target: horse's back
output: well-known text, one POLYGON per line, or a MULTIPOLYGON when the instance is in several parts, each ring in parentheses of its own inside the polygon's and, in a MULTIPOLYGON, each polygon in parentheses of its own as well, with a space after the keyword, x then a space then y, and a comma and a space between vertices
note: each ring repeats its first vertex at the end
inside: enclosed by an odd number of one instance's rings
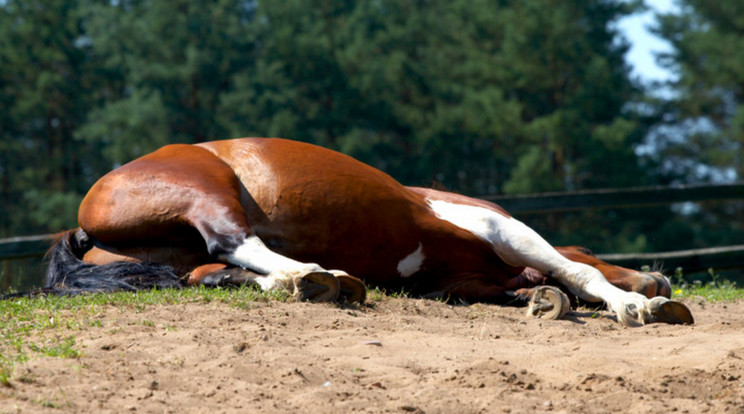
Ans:
POLYGON ((243 138, 208 142, 195 145, 209 150, 228 165, 240 180, 246 192, 258 205, 269 219, 278 219, 283 212, 282 207, 293 215, 299 213, 297 206, 291 202, 314 202, 321 198, 324 205, 330 207, 352 205, 356 208, 364 208, 365 203, 377 202, 379 198, 402 201, 423 206, 422 197, 412 193, 387 174, 341 153, 306 143, 276 138, 243 138))

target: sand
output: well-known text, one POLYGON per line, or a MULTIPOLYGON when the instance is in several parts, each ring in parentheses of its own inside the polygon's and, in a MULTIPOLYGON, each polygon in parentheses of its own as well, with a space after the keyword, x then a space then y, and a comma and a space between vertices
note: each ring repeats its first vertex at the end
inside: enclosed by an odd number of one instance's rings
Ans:
POLYGON ((0 412, 153 413, 355 413, 518 413, 529 412, 582 413, 621 412, 744 413, 744 303, 711 304, 700 300, 686 300, 696 319, 695 326, 652 325, 627 329, 617 324, 611 313, 586 310, 570 313, 564 321, 545 321, 525 318, 523 309, 486 305, 454 306, 429 300, 386 298, 359 306, 288 302, 258 302, 243 310, 219 303, 198 303, 136 307, 104 307, 94 314, 67 314, 75 323, 66 328, 34 334, 29 340, 43 346, 73 336, 80 358, 47 357, 30 351, 32 359, 16 366, 9 387, 0 387, 0 412))

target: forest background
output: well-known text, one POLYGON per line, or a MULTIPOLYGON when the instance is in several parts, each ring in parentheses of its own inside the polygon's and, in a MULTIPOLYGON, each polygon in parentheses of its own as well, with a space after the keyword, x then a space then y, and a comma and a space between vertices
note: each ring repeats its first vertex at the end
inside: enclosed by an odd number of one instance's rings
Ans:
MULTIPOLYGON (((91 183, 109 170, 162 145, 247 136, 277 136, 315 143, 339 150, 383 170, 407 185, 436 186, 473 196, 620 187, 740 181, 744 172, 744 2, 678 0, 675 12, 656 15, 654 31, 673 46, 657 59, 675 75, 669 81, 646 83, 633 75, 624 57, 630 45, 618 30, 618 20, 644 9, 643 1, 595 0, 171 0, 0 0, 0 237, 52 233, 76 226, 76 208, 91 183)), ((744 238, 744 201, 730 201, 520 217, 555 245, 581 244, 599 252, 648 252, 740 244, 744 238)), ((2 273, 32 273, 38 285, 40 270, 18 261, 16 266, 5 262, 2 273)))

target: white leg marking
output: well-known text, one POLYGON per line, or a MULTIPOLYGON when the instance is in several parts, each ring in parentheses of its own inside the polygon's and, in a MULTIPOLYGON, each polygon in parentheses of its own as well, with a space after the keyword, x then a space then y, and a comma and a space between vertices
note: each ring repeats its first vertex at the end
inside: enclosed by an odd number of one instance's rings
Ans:
POLYGON ((528 266, 545 273, 550 272, 557 279, 566 285, 571 292, 581 298, 590 301, 604 301, 617 315, 619 321, 626 326, 636 321, 642 324, 648 311, 648 298, 635 292, 626 292, 609 283, 597 269, 584 264, 570 261, 560 254, 546 241, 533 230, 518 220, 482 207, 455 204, 439 200, 427 199, 429 205, 438 217, 466 230, 491 243, 498 256, 508 264, 515 266, 528 266))
POLYGON ((419 271, 425 259, 425 256, 423 252, 423 247, 421 243, 419 243, 418 248, 413 252, 401 260, 398 264, 397 269, 399 273, 402 277, 409 277, 419 271))
POLYGON ((260 287, 263 291, 268 291, 276 288, 287 289, 291 291, 288 278, 284 277, 280 277, 283 275, 271 274, 273 275, 264 276, 255 278, 255 281, 260 287))
POLYGON ((278 287, 290 288, 295 278, 313 272, 324 272, 325 270, 316 264, 299 262, 271 251, 257 236, 253 235, 246 239, 235 251, 221 258, 231 263, 253 271, 267 275, 256 280, 263 290, 268 290, 278 287))

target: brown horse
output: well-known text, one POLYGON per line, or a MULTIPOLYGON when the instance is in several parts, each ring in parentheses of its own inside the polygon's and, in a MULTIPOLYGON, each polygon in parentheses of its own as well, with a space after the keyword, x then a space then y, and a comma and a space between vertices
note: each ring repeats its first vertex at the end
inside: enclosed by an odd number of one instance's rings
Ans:
POLYGON ((343 154, 308 144, 280 139, 248 138, 189 145, 169 145, 106 174, 90 190, 79 208, 79 228, 65 233, 53 248, 47 278, 47 289, 76 292, 195 285, 224 285, 254 283, 264 289, 287 288, 302 299, 323 301, 341 298, 362 302, 366 293, 365 283, 388 289, 405 290, 416 295, 446 297, 471 302, 508 303, 518 298, 533 297, 531 312, 539 316, 561 317, 568 302, 557 290, 535 289, 545 284, 555 285, 585 301, 606 303, 624 325, 653 322, 692 323, 692 315, 684 305, 667 299, 671 295, 669 280, 657 273, 644 273, 609 265, 579 247, 554 248, 536 233, 493 203, 435 190, 402 186, 390 176, 343 154))

